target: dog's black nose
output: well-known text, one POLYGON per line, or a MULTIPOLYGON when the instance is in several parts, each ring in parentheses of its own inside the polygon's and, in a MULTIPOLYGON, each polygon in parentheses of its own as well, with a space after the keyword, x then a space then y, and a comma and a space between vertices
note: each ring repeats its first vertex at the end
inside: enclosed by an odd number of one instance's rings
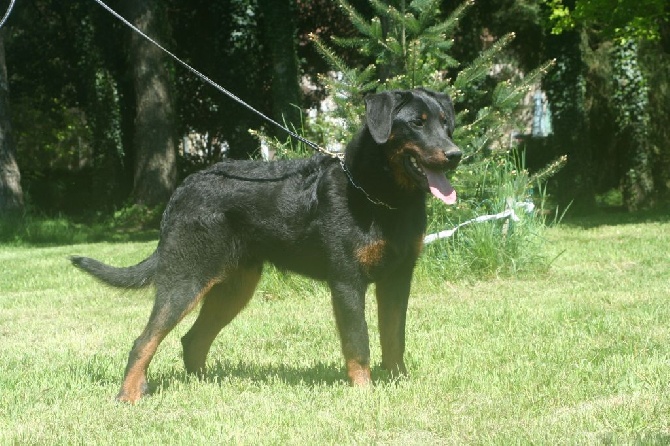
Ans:
POLYGON ((449 149, 445 151, 445 156, 446 156, 449 168, 455 168, 459 163, 463 155, 461 150, 457 148, 454 147, 449 149))

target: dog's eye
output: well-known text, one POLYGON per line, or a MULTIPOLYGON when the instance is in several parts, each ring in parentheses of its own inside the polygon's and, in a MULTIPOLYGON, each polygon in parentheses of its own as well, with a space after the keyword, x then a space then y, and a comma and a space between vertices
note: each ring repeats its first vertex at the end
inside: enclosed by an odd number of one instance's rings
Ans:
POLYGON ((423 127, 423 126, 425 122, 422 118, 418 118, 413 120, 412 119, 411 124, 412 124, 417 127, 423 127))

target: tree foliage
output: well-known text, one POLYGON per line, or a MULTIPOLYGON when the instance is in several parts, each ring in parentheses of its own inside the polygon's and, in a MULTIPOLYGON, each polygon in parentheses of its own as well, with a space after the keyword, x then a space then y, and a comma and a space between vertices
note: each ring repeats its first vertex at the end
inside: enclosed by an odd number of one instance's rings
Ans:
MULTIPOLYGON (((263 36, 261 31, 260 12, 257 0, 233 0, 225 2, 214 2, 198 0, 185 4, 176 2, 170 14, 173 31, 174 45, 184 60, 258 109, 271 115, 271 100, 267 93, 271 90, 270 59, 263 44, 263 36)), ((261 126, 260 120, 254 115, 235 104, 191 73, 180 69, 177 73, 177 93, 179 130, 181 134, 195 133, 205 136, 205 151, 209 162, 220 159, 224 150, 229 149, 228 155, 235 158, 248 158, 256 146, 246 129, 261 126)))
MULTIPOLYGON (((670 25, 670 5, 662 0, 618 0, 614 2, 577 0, 569 4, 560 0, 547 1, 548 9, 548 26, 552 34, 547 40, 555 40, 571 36, 579 36, 572 46, 573 56, 565 59, 567 63, 581 64, 582 68, 578 77, 583 82, 582 99, 567 101, 555 96, 551 99, 555 109, 576 104, 583 109, 585 127, 582 135, 587 137, 587 153, 581 156, 589 166, 604 165, 609 175, 588 174, 591 185, 586 190, 599 192, 608 187, 620 188, 626 208, 632 211, 653 205, 658 194, 662 191, 663 169, 654 169, 655 165, 668 158, 662 154, 668 150, 654 144, 663 132, 655 123, 665 116, 667 107, 651 108, 649 91, 655 90, 667 99, 667 77, 657 75, 650 66, 644 66, 644 52, 653 51, 660 60, 668 60, 668 54, 664 54, 662 40, 667 39, 670 25), (606 121, 603 116, 614 119, 614 125, 606 121), (651 85, 649 79, 665 84, 651 85)), ((566 91, 565 87, 577 85, 574 79, 557 74, 556 90, 566 91)), ((570 135, 566 130, 561 136, 570 135)))
MULTIPOLYGON (((293 52, 300 66, 297 75, 317 79, 316 88, 304 89, 300 98, 291 100, 277 80, 295 79, 295 73, 282 78, 272 56, 287 47, 273 31, 271 8, 280 4, 258 0, 228 0, 219 2, 166 0, 160 3, 165 13, 156 34, 163 45, 261 111, 276 118, 298 109, 286 103, 295 101, 304 110, 323 99, 326 91, 335 92, 336 112, 322 116, 306 130, 324 141, 345 143, 361 115, 362 94, 369 91, 422 85, 451 93, 457 104, 461 125, 459 138, 473 160, 483 159, 488 147, 504 145, 511 125, 504 122, 525 90, 521 80, 529 84, 542 73, 533 69, 554 58, 557 63, 542 80, 554 116, 554 135, 546 140, 529 140, 529 161, 539 155, 542 167, 551 157, 567 153, 570 161, 565 170, 552 180, 554 193, 567 202, 577 198, 592 206, 595 195, 616 187, 629 199, 629 209, 650 205, 657 196, 667 193, 670 176, 670 151, 667 146, 670 111, 670 3, 663 0, 507 0, 458 4, 435 0, 348 0, 340 5, 326 0, 287 0, 280 3, 295 12, 282 35, 295 43, 293 52)), ((129 55, 129 31, 93 2, 32 1, 18 4, 4 31, 14 140, 28 207, 57 213, 86 208, 109 211, 127 204, 132 188, 138 141, 134 140, 137 104, 129 55)), ((165 69, 175 93, 173 102, 177 136, 199 135, 198 162, 191 155, 179 157, 182 175, 224 156, 246 158, 255 154, 258 146, 247 130, 263 128, 264 122, 178 66, 165 69)), ((113 7, 132 2, 109 2, 113 7)))
POLYGON ((528 73, 523 77, 508 77, 497 82, 490 92, 486 83, 499 56, 514 38, 513 34, 504 35, 466 66, 462 66, 450 54, 458 21, 473 3, 466 2, 447 17, 441 18, 439 1, 401 1, 398 7, 371 0, 377 16, 365 20, 346 0, 340 3, 363 36, 352 38, 333 38, 333 44, 339 47, 355 48, 371 62, 363 69, 348 66, 331 46, 314 35, 313 40, 320 52, 340 76, 322 76, 323 80, 338 105, 333 113, 346 122, 348 131, 343 137, 346 141, 360 124, 360 117, 364 115, 363 97, 367 92, 394 89, 409 89, 421 86, 449 93, 460 111, 460 120, 455 137, 463 147, 471 160, 480 159, 490 147, 500 143, 509 128, 514 125, 514 113, 518 112, 522 99, 548 68, 548 64, 528 73), (474 112, 461 105, 474 102, 473 98, 487 94, 488 103, 474 112), (449 74, 458 67, 453 78, 449 74))
POLYGON ((552 33, 557 34, 577 28, 588 28, 593 29, 603 34, 605 38, 638 39, 646 39, 655 40, 661 37, 660 27, 670 19, 670 11, 665 0, 577 0, 573 1, 555 0, 546 0, 550 9, 549 20, 552 33))

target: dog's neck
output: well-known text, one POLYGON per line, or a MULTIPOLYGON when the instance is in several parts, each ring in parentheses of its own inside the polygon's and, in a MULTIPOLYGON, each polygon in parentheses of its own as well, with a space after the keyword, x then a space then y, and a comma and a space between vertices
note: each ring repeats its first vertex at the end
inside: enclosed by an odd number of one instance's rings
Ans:
POLYGON ((348 145, 345 152, 345 165, 351 176, 350 181, 355 184, 351 186, 362 188, 367 195, 392 207, 403 207, 409 204, 424 203, 426 194, 419 190, 405 190, 399 187, 394 179, 386 152, 385 144, 377 144, 365 125, 348 145))

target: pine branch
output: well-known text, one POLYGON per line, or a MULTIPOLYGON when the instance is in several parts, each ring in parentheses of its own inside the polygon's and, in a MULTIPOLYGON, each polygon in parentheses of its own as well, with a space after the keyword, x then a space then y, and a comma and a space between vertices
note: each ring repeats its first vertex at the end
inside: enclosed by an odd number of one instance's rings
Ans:
POLYGON ((344 71, 348 69, 347 63, 343 60, 314 33, 310 33, 308 37, 315 45, 317 51, 335 71, 344 71))
POLYGON ((410 13, 404 11, 400 11, 396 8, 386 3, 379 0, 368 0, 377 14, 402 28, 404 28, 412 34, 416 34, 420 32, 421 28, 419 21, 410 13))
MULTIPOLYGON (((467 0, 453 11, 448 18, 444 21, 426 28, 426 33, 430 34, 449 35, 453 34, 454 30, 458 25, 460 19, 467 11, 470 7, 474 5, 474 0, 467 0)), ((437 5, 423 11, 426 11, 420 15, 419 19, 422 24, 426 24, 430 22, 434 16, 433 8, 437 8, 441 2, 428 0, 428 3, 434 3, 437 5)))
POLYGON ((455 87, 460 90, 464 89, 468 85, 478 81, 485 77, 490 72, 492 61, 514 38, 514 33, 509 33, 502 37, 497 41, 488 49, 483 52, 473 61, 471 65, 460 72, 457 77, 454 83, 455 87))
POLYGON ((409 5, 409 9, 421 17, 424 15, 435 12, 436 8, 441 4, 441 0, 412 0, 409 5))
POLYGON ((372 30, 370 25, 358 12, 358 11, 345 0, 339 0, 339 4, 346 14, 354 27, 362 34, 368 36, 372 36, 372 30))
POLYGON ((555 174, 567 164, 568 159, 567 155, 563 155, 550 163, 546 166, 540 171, 536 173, 529 178, 529 184, 535 184, 542 183, 555 174))

